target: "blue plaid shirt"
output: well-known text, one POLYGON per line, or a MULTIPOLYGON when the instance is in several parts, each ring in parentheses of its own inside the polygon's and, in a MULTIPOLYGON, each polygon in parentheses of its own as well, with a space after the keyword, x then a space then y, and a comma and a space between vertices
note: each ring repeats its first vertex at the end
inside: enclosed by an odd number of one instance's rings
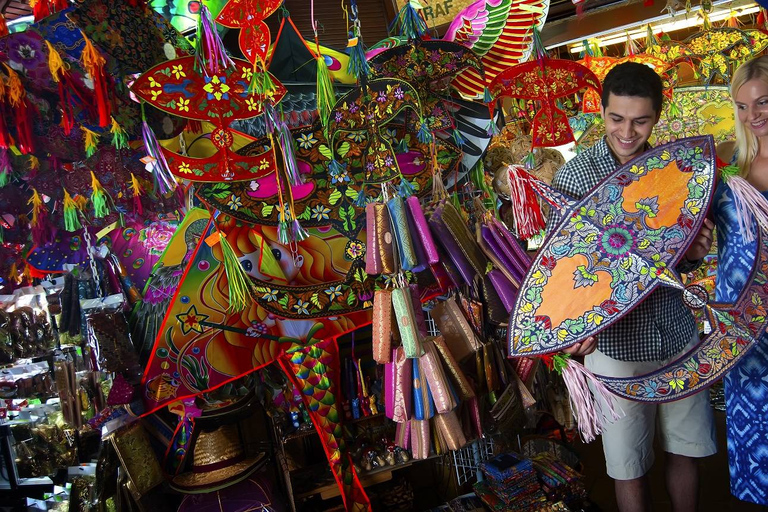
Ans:
MULTIPOLYGON (((597 334, 598 350, 612 358, 623 361, 663 361, 678 353, 689 343, 696 328, 694 317, 688 308, 683 304, 681 291, 661 285, 619 321, 597 334)), ((621 167, 603 137, 598 143, 582 152, 556 172, 552 184, 554 188, 577 200, 581 199, 606 177, 621 167)), ((679 272, 688 272, 696 268, 700 262, 684 262, 676 267, 679 272)), ((551 211, 547 228, 552 228, 557 222, 556 213, 551 211)))

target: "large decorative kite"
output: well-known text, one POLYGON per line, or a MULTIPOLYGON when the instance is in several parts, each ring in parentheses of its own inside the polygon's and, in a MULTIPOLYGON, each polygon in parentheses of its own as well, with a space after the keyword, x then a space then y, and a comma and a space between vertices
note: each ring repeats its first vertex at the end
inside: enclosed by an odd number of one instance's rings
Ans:
POLYGON ((768 264, 768 250, 765 233, 760 231, 760 256, 754 267, 750 286, 746 287, 735 304, 709 304, 706 288, 696 284, 685 286, 673 270, 702 225, 715 185, 715 156, 713 138, 700 136, 681 140, 649 151, 620 168, 583 199, 564 209, 561 219, 533 263, 520 290, 510 321, 509 356, 540 355, 559 351, 587 338, 619 320, 658 286, 669 286, 682 290, 683 302, 692 309, 705 309, 713 331, 696 348, 660 370, 639 377, 623 378, 596 376, 611 392, 631 400, 663 402, 684 398, 709 386, 735 364, 766 329, 764 305, 768 297, 765 287, 768 264))

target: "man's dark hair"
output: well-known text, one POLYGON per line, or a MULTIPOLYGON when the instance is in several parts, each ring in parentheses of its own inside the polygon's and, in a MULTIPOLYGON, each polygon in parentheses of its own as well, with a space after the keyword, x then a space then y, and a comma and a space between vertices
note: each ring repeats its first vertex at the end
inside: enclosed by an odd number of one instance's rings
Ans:
POLYGON ((617 96, 630 96, 650 98, 655 112, 660 114, 663 100, 663 87, 661 79, 656 72, 646 65, 634 62, 625 62, 614 67, 607 74, 603 83, 602 95, 601 99, 603 108, 608 107, 608 100, 611 93, 617 96))

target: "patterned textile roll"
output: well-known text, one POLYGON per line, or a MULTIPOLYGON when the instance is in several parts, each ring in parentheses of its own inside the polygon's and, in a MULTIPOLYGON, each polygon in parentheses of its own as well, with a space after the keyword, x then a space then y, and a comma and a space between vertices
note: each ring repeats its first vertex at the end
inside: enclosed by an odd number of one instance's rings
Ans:
POLYGON ((421 296, 419 288, 417 284, 409 284, 412 305, 413 303, 414 317, 417 328, 422 337, 428 337, 428 330, 425 319, 421 301, 421 296))
POLYGON ((475 396, 475 392, 458 363, 446 344, 443 336, 433 337, 433 342, 439 354, 446 372, 458 395, 461 400, 467 400, 475 396))
POLYGON ((413 270, 418 264, 418 262, 407 220, 405 204, 401 197, 394 197, 388 201, 387 206, 392 224, 394 228, 393 233, 397 247, 401 269, 408 271, 413 270))
POLYGON ((463 432, 462 427, 455 410, 446 413, 438 414, 434 417, 433 422, 442 439, 449 450, 454 451, 460 449, 468 442, 463 432))
POLYGON ((414 459, 425 459, 429 457, 430 445, 430 436, 429 421, 425 421, 413 419, 410 422, 411 451, 414 459))
POLYGON ((366 206, 366 231, 367 239, 366 262, 365 272, 372 275, 377 275, 381 273, 382 269, 381 255, 379 251, 379 242, 376 227, 376 212, 375 203, 368 203, 366 206))
POLYGON ((393 237, 389 214, 386 205, 382 203, 369 203, 366 207, 366 221, 368 252, 370 256, 366 255, 366 272, 373 275, 380 274, 390 274, 396 272, 395 262, 393 248, 393 237))
POLYGON ((406 358, 404 351, 402 347, 397 347, 395 357, 395 380, 393 421, 400 423, 407 422, 412 416, 412 407, 413 393, 412 386, 413 380, 412 359, 406 358))
POLYGON ((423 249, 429 265, 434 265, 439 261, 439 257, 437 248, 420 203, 416 196, 411 196, 406 201, 411 219, 415 227, 415 232, 414 237, 418 238, 423 249))
POLYGON ((413 372, 413 418, 420 420, 427 420, 433 417, 435 413, 435 407, 434 400, 427 381, 426 373, 422 366, 421 359, 415 359, 412 366, 413 372))
POLYGON ((394 419, 395 403, 395 396, 396 378, 395 361, 397 353, 397 349, 391 349, 391 362, 384 364, 383 387, 383 397, 385 409, 385 416, 390 419, 394 419))
POLYGON ((391 295, 394 314, 396 318, 402 345, 405 351, 406 356, 410 358, 418 358, 424 353, 421 343, 421 337, 417 328, 411 296, 410 289, 397 288, 393 290, 391 295))
POLYGON ((392 355, 391 346, 392 305, 391 290, 387 289, 380 289, 375 291, 374 296, 372 319, 372 339, 373 359, 380 364, 389 363, 392 355))
POLYGON ((456 359, 461 361, 478 351, 482 345, 475 335, 466 318, 453 297, 448 299, 437 303, 433 309, 431 314, 439 330, 443 336, 446 344, 456 359))
POLYGON ((411 431, 410 422, 405 423, 400 423, 396 424, 395 445, 407 450, 410 446, 410 433, 411 431))
POLYGON ((451 391, 450 386, 442 365, 438 352, 432 339, 426 339, 423 344, 425 354, 419 358, 419 365, 426 377, 427 383, 435 404, 435 409, 437 413, 446 413, 452 410, 458 405, 451 391))

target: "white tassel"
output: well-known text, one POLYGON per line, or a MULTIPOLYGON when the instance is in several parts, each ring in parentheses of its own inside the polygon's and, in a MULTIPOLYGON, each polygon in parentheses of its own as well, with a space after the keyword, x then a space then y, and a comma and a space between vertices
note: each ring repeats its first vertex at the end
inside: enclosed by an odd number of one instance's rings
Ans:
POLYGON ((567 363, 562 369, 561 373, 568 391, 572 411, 577 422, 581 437, 587 443, 592 441, 603 432, 606 422, 611 423, 621 418, 624 414, 623 410, 615 403, 615 396, 588 370, 581 364, 570 358, 567 363), (605 412, 596 402, 597 395, 601 396, 605 406, 605 412), (592 390, 589 388, 592 383, 592 390))
POLYGON ((745 242, 752 242, 755 238, 755 231, 753 225, 752 218, 756 221, 763 230, 768 231, 768 200, 753 186, 743 178, 739 176, 732 176, 728 178, 727 183, 733 194, 734 200, 734 206, 736 210, 739 227, 745 242))

